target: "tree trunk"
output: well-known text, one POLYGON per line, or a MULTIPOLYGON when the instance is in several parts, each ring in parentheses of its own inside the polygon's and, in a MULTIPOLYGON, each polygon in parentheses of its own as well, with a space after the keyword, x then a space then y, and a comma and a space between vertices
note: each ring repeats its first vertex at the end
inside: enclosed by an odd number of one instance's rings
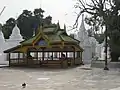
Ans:
POLYGON ((118 62, 118 59, 119 55, 117 53, 113 52, 111 52, 111 62, 118 62))

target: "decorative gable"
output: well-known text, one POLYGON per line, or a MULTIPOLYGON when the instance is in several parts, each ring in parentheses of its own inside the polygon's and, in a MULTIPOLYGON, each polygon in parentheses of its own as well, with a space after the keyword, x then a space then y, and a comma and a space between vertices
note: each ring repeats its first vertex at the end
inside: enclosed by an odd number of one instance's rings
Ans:
POLYGON ((41 38, 40 39, 39 41, 38 39, 38 43, 37 41, 36 45, 41 46, 47 46, 48 44, 48 43, 45 39, 41 38))

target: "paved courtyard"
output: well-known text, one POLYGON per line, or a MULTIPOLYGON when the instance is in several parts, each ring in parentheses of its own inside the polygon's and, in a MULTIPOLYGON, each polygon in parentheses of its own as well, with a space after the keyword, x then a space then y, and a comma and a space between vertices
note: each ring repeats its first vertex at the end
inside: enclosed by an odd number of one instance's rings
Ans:
POLYGON ((75 68, 69 69, 40 69, 30 68, 0 68, 0 90, 120 90, 120 71, 119 69, 115 70, 112 69, 108 71, 104 71, 103 69, 93 68, 89 68, 89 66, 85 66, 80 66, 75 68), (27 84, 26 88, 22 88, 21 84, 25 82, 27 84))

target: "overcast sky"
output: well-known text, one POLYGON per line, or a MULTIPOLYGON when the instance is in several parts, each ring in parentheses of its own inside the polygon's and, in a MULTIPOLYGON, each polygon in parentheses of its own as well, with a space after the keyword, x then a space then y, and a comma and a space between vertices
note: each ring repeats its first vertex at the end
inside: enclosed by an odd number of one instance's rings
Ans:
POLYGON ((57 23, 59 19, 59 22, 62 28, 64 24, 65 23, 67 27, 70 26, 72 26, 74 24, 76 17, 74 6, 75 2, 75 0, 2 0, 0 3, 0 11, 2 11, 3 7, 6 6, 5 10, 4 11, 0 17, 0 23, 2 23, 2 24, 11 17, 15 18, 19 16, 22 12, 25 9, 33 11, 35 8, 39 8, 41 7, 44 11, 45 9, 45 11, 44 15, 46 16, 51 15, 53 19, 52 21, 53 23, 57 23))

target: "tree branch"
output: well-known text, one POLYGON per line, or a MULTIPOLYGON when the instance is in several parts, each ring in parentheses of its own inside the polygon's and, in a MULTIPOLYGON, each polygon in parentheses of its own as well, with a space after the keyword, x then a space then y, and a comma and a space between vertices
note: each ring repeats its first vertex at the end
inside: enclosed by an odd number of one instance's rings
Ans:
POLYGON ((95 7, 96 5, 96 3, 94 1, 96 0, 91 0, 94 5, 95 7))
POLYGON ((113 7, 112 2, 113 1, 109 0, 110 6, 113 7))
POLYGON ((80 0, 79 1, 83 7, 84 8, 85 8, 85 4, 82 4, 84 3, 80 0))
POLYGON ((94 3, 94 1, 98 4, 100 3, 96 0, 92 0, 94 3))
POLYGON ((79 18, 81 15, 81 13, 82 15, 81 10, 77 16, 77 20, 76 18, 75 22, 73 26, 73 30, 74 29, 78 27, 78 22, 79 18))

